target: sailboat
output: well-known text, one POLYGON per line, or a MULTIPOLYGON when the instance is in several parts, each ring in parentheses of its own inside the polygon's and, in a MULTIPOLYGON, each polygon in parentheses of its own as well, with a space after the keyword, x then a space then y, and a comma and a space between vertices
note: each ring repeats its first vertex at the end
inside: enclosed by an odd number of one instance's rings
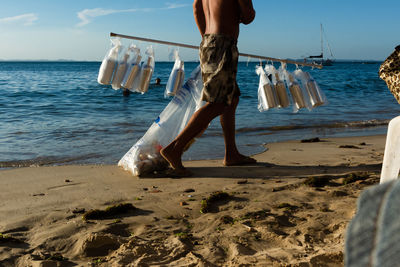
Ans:
POLYGON ((317 63, 321 63, 324 66, 330 66, 334 63, 333 54, 329 44, 327 40, 326 41, 327 45, 330 55, 330 57, 324 57, 324 41, 323 37, 325 34, 322 24, 320 24, 320 29, 321 47, 321 53, 320 55, 310 56, 306 58, 305 57, 305 62, 308 59, 319 59, 321 60, 316 60, 317 63))

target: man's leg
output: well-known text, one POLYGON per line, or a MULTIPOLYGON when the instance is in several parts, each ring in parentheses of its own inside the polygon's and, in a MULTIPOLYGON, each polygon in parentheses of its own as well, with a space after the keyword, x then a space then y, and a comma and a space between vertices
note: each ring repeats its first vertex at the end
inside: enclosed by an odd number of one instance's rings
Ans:
POLYGON ((206 128, 213 119, 223 113, 226 107, 223 103, 208 103, 194 113, 187 125, 177 137, 167 146, 160 151, 161 155, 168 161, 173 169, 184 169, 181 159, 185 146, 202 131, 206 128))
POLYGON ((257 161, 247 156, 240 154, 237 148, 235 140, 235 115, 237 106, 239 102, 239 98, 237 95, 232 101, 231 105, 225 108, 224 112, 220 115, 220 120, 223 131, 225 144, 225 156, 223 164, 227 166, 255 163, 257 161))

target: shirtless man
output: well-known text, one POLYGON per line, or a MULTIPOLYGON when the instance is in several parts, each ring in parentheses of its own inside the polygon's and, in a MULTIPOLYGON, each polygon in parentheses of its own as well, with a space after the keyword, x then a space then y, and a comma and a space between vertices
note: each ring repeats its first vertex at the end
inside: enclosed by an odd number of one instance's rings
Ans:
POLYGON ((220 116, 220 120, 223 131, 225 144, 225 156, 223 164, 229 166, 256 163, 254 159, 240 154, 236 146, 235 137, 235 113, 239 100, 240 92, 236 80, 238 58, 237 41, 239 34, 239 23, 248 24, 254 20, 255 14, 251 0, 194 0, 193 7, 195 20, 202 37, 200 48, 200 60, 203 82, 202 100, 207 102, 204 106, 194 113, 187 126, 170 144, 161 150, 161 155, 170 163, 172 169, 171 176, 190 176, 191 174, 182 164, 181 157, 187 144, 204 130, 215 117, 220 116))

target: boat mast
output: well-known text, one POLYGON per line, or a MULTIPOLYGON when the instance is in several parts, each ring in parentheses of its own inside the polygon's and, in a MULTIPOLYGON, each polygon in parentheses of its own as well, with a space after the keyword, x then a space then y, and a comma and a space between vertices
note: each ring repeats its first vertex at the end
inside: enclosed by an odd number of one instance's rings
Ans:
POLYGON ((320 33, 321 47, 321 58, 323 58, 323 32, 322 23, 320 23, 320 33))

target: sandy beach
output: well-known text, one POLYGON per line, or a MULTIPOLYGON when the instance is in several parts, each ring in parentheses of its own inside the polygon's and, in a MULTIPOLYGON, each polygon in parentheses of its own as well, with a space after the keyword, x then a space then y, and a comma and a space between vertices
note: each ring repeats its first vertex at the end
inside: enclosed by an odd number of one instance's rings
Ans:
POLYGON ((378 183, 385 142, 385 135, 373 136, 322 139, 317 142, 302 142, 298 140, 266 145, 268 151, 254 156, 259 163, 250 166, 222 167, 222 160, 191 161, 184 164, 194 173, 194 177, 179 179, 152 177, 135 177, 116 165, 46 166, 0 170, 0 234, 0 266, 240 266, 342 266, 346 226, 356 211, 357 198, 364 189, 378 183))

